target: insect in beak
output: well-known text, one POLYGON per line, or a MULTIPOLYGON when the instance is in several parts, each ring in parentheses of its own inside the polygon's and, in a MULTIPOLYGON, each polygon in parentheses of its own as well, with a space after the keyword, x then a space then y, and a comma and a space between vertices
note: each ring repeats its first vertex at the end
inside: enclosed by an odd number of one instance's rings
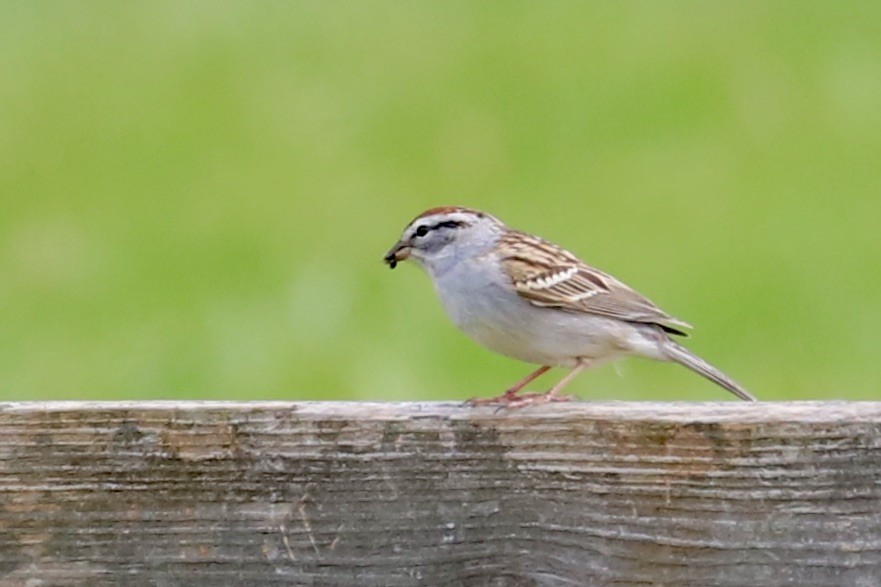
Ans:
POLYGON ((406 260, 410 254, 410 247, 399 242, 387 252, 383 259, 385 263, 387 263, 391 269, 395 269, 399 261, 406 260))

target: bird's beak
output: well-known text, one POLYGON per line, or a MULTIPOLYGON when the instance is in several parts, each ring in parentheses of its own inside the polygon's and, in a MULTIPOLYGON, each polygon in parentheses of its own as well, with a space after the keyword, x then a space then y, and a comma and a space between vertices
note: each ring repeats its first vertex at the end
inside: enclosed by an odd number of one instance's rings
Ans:
POLYGON ((391 269, 394 269, 399 261, 406 260, 410 255, 410 247, 407 245, 399 241, 388 251, 384 257, 384 262, 388 264, 391 269))

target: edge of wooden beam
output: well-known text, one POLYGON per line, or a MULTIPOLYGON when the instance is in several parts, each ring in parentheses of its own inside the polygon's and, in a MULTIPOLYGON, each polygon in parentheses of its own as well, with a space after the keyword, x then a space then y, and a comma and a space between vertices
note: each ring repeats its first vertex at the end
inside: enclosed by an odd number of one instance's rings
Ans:
POLYGON ((752 423, 775 422, 854 422, 881 421, 881 401, 843 401, 745 402, 577 402, 503 410, 493 406, 474 408, 451 402, 246 401, 147 400, 143 401, 52 401, 0 402, 0 415, 72 412, 170 412, 193 413, 224 412, 231 415, 259 412, 288 412, 304 419, 362 418, 372 420, 403 420, 421 418, 467 420, 590 420, 694 422, 729 422, 752 423))

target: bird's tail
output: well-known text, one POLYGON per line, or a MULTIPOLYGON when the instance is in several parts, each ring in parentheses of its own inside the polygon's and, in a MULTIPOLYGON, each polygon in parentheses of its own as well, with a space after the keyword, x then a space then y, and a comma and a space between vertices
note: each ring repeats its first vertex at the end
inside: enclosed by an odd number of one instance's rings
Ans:
POLYGON ((729 391, 741 399, 747 401, 757 401, 757 399, 740 385, 732 379, 713 366, 674 341, 668 339, 661 345, 662 351, 669 359, 695 372, 729 391))

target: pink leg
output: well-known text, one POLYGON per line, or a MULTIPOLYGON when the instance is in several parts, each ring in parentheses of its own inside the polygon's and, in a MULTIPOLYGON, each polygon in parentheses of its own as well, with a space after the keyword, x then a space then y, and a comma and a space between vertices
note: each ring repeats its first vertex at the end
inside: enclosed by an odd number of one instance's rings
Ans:
POLYGON ((582 360, 570 372, 548 391, 544 393, 536 393, 524 394, 516 397, 507 403, 507 407, 523 407, 529 405, 535 405, 552 402, 563 402, 572 400, 573 396, 569 395, 563 396, 557 394, 582 371, 589 366, 588 363, 582 360))
POLYGON ((535 371, 531 373, 508 389, 502 394, 493 398, 481 399, 473 398, 466 401, 465 404, 472 406, 491 404, 509 403, 518 399, 517 393, 528 384, 552 368, 548 366, 542 366, 535 371))

